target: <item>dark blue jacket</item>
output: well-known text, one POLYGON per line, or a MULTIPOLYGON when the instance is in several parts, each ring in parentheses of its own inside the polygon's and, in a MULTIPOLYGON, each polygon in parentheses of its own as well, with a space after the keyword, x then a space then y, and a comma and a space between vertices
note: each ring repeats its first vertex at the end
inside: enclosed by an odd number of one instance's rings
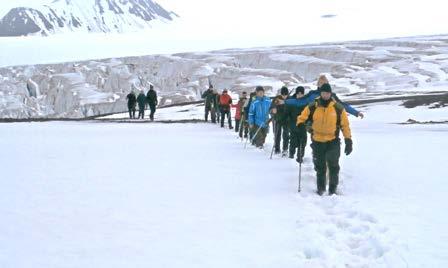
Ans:
MULTIPOLYGON (((321 95, 319 90, 313 90, 309 92, 308 92, 305 96, 299 99, 293 98, 285 100, 285 104, 290 105, 301 106, 305 106, 311 103, 317 98, 321 95)), ((351 106, 350 105, 343 102, 333 93, 332 96, 335 100, 343 105, 346 111, 347 112, 355 116, 358 116, 359 112, 351 106)))

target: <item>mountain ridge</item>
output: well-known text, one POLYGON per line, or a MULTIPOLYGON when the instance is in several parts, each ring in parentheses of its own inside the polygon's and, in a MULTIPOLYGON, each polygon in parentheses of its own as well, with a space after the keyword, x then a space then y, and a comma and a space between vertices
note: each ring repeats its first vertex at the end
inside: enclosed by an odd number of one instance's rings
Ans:
POLYGON ((151 0, 91 0, 84 2, 69 0, 56 0, 48 4, 12 7, 0 21, 0 36, 16 36, 39 35, 46 36, 58 33, 71 32, 119 33, 136 31, 147 28, 151 28, 151 24, 155 21, 161 21, 168 22, 174 20, 178 15, 171 11, 165 9, 157 3, 151 0))

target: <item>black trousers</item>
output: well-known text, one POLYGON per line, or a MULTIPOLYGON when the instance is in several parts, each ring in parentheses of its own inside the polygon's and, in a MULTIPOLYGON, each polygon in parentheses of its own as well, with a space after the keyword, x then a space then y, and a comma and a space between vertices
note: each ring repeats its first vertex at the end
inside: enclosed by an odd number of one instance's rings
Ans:
POLYGON ((130 119, 134 119, 135 118, 136 108, 135 106, 128 106, 129 115, 130 119))
POLYGON ((239 133, 240 126, 241 120, 242 119, 235 119, 235 132, 238 133, 239 133))
POLYGON ((150 110, 150 119, 153 120, 154 120, 154 116, 156 111, 156 105, 154 104, 149 104, 150 110))
POLYGON ((144 119, 145 110, 145 106, 139 106, 139 111, 138 118, 144 119))
POLYGON ((217 123, 220 123, 221 115, 221 110, 219 107, 215 109, 214 108, 215 116, 217 123))
POLYGON ((239 132, 239 137, 242 138, 246 138, 248 137, 249 129, 249 125, 247 121, 246 121, 244 117, 243 116, 240 123, 239 132), (244 137, 243 135, 244 133, 244 137))
POLYGON ((282 124, 275 122, 274 124, 275 144, 275 152, 278 153, 280 152, 280 146, 283 138, 282 149, 284 151, 288 150, 289 142, 289 126, 286 124, 282 124))
POLYGON ((232 128, 232 121, 231 114, 230 110, 225 110, 221 109, 221 127, 224 127, 224 121, 226 116, 227 116, 229 128, 232 128))
POLYGON ((211 116, 211 121, 212 123, 216 123, 216 112, 214 108, 210 107, 207 107, 206 105, 205 110, 205 121, 208 122, 209 113, 211 116))
POLYGON ((260 127, 255 125, 251 130, 253 139, 253 145, 255 145, 257 147, 263 147, 263 146, 265 142, 268 131, 268 128, 258 128, 260 127))
POLYGON ((290 156, 294 156, 297 152, 297 159, 303 159, 304 153, 305 155, 305 150, 307 142, 307 135, 306 128, 303 126, 299 128, 294 128, 294 129, 290 131, 290 139, 289 150, 290 156))
POLYGON ((319 142, 313 141, 311 145, 313 152, 313 160, 315 168, 317 180, 317 186, 318 190, 325 191, 326 189, 326 180, 327 166, 329 170, 329 188, 330 192, 334 192, 338 186, 339 180, 339 171, 340 169, 339 162, 341 147, 339 138, 334 140, 329 142, 319 142))

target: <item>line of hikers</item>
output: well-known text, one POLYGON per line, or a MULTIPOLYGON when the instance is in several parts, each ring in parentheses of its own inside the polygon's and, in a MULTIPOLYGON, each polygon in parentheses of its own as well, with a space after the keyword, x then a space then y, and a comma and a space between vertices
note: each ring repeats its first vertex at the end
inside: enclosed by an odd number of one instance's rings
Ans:
POLYGON ((348 155, 352 153, 353 147, 351 132, 347 113, 363 119, 364 115, 349 105, 341 101, 333 91, 326 76, 322 75, 318 78, 317 89, 305 93, 305 88, 299 85, 291 97, 288 87, 282 87, 279 95, 272 100, 266 96, 264 88, 260 85, 247 98, 247 93, 243 91, 237 104, 233 106, 231 98, 226 89, 221 96, 212 86, 201 95, 205 100, 205 119, 207 123, 209 114, 211 114, 212 123, 216 123, 220 116, 221 127, 224 127, 224 119, 226 115, 229 121, 229 128, 233 129, 230 111, 232 106, 236 109, 235 118, 235 132, 239 133, 239 137, 249 139, 253 145, 262 150, 269 130, 269 124, 273 122, 274 140, 274 153, 293 159, 302 164, 308 137, 307 132, 311 135, 311 144, 313 159, 317 180, 317 193, 322 196, 326 190, 326 181, 327 167, 329 172, 329 195, 336 194, 339 181, 339 160, 341 152, 340 131, 343 135, 345 144, 344 154, 348 155))
POLYGON ((133 84, 131 91, 126 97, 129 114, 130 119, 135 119, 136 109, 137 103, 139 110, 138 119, 144 119, 146 106, 149 106, 150 110, 150 120, 154 122, 154 117, 158 103, 157 93, 154 89, 153 85, 150 85, 150 89, 145 96, 143 89, 142 91, 141 89, 137 97, 134 91, 135 87, 133 84))

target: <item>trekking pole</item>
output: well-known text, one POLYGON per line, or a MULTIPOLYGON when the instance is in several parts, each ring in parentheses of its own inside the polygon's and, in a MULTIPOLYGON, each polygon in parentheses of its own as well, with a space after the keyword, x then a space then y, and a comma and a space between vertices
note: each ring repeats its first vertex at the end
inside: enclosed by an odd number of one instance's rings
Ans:
MULTIPOLYGON (((262 127, 265 125, 269 125, 269 124, 271 120, 270 118, 266 123, 262 123, 260 127, 257 130, 253 136, 251 140, 251 144, 254 141, 262 127)), ((245 149, 247 146, 247 144, 249 139, 247 139, 244 147, 245 149)))
POLYGON ((274 126, 273 125, 274 131, 274 143, 271 151, 270 158, 272 160, 275 147, 276 143, 277 135, 278 133, 277 124, 275 120, 273 124, 274 126))
MULTIPOLYGON (((242 114, 240 120, 240 127, 238 133, 239 137, 240 137, 242 143, 244 140, 243 135, 245 128, 245 119, 244 114, 242 114)), ((236 120, 235 122, 235 128, 236 126, 236 120)))
POLYGON ((299 154, 300 154, 299 156, 301 160, 299 163, 299 180, 298 191, 300 194, 301 190, 301 174, 303 158, 302 155, 302 146, 301 148, 302 141, 300 141, 299 146, 300 146, 299 149, 299 154))
MULTIPOLYGON (((251 140, 250 138, 251 144, 255 139, 255 138, 258 134, 258 133, 261 129, 263 125, 263 123, 257 130, 253 136, 251 140)), ((249 140, 249 137, 246 141, 244 148, 248 147, 247 146, 247 144, 249 140)))
POLYGON ((275 142, 272 148, 270 156, 270 160, 274 159, 273 158, 273 155, 275 147, 275 142))

